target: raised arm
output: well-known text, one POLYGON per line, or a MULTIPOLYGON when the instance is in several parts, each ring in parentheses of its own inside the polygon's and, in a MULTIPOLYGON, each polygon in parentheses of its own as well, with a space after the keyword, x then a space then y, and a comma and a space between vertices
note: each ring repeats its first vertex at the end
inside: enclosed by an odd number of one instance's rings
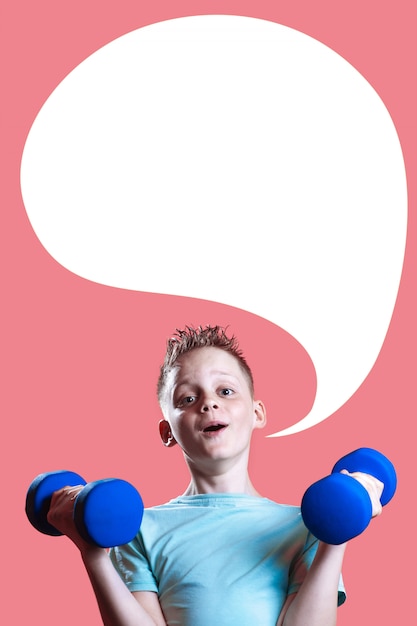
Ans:
POLYGON ((167 626, 156 593, 152 592, 143 592, 132 594, 128 589, 113 566, 111 562, 106 549, 90 545, 81 538, 73 521, 73 509, 75 496, 83 487, 66 487, 53 494, 48 516, 48 522, 70 538, 80 551, 82 559, 92 585, 97 601, 104 626, 167 626))
POLYGON ((314 560, 298 592, 288 597, 277 623, 277 626, 323 626, 335 626, 337 617, 337 608, 338 586, 346 544, 336 546, 320 543, 314 560))
MULTIPOLYGON (((337 607, 338 587, 344 555, 347 544, 331 545, 320 542, 315 558, 298 592, 288 597, 277 622, 277 626, 334 626, 337 622, 337 607)), ((372 517, 380 515, 382 510, 380 499, 384 486, 382 482, 370 475, 357 472, 350 475, 360 482, 368 492, 372 505, 372 517)))

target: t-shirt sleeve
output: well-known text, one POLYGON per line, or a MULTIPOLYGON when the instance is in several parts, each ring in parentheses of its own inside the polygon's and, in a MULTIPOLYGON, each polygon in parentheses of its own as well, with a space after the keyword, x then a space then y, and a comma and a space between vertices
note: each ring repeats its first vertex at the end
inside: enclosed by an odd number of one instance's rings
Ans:
MULTIPOLYGON (((294 560, 291 566, 289 574, 289 582, 287 594, 290 595, 297 592, 305 578, 306 574, 312 563, 316 554, 319 542, 314 536, 309 533, 303 550, 294 560)), ((342 576, 340 576, 338 590, 337 606, 340 606, 346 601, 346 594, 342 576)))
POLYGON ((158 592, 158 587, 157 582, 151 570, 140 535, 138 535, 135 539, 125 545, 112 548, 110 552, 110 558, 114 566, 130 591, 147 591, 158 592))

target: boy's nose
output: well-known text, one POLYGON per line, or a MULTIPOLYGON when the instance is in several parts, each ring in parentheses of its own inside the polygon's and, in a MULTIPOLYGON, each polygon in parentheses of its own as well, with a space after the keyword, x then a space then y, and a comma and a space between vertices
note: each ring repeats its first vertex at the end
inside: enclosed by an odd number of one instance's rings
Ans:
POLYGON ((213 400, 204 400, 202 404, 202 411, 205 412, 209 411, 211 409, 217 409, 219 408, 217 403, 213 400))

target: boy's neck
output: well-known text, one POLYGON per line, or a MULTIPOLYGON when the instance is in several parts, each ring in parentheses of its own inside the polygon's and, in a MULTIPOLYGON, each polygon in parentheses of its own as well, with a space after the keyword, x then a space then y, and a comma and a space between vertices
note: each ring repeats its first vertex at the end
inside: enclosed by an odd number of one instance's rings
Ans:
POLYGON ((192 471, 192 478, 183 496, 214 493, 239 493, 261 497, 254 487, 247 473, 243 476, 238 474, 234 475, 230 473, 214 475, 204 475, 192 471))

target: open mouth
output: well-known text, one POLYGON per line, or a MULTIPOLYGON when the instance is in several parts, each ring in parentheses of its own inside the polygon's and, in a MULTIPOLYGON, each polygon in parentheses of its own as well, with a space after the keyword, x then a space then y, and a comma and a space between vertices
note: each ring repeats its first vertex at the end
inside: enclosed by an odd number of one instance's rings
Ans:
POLYGON ((222 424, 218 423, 220 424, 212 424, 203 429, 203 432, 215 432, 220 430, 226 428, 226 424, 222 424))

